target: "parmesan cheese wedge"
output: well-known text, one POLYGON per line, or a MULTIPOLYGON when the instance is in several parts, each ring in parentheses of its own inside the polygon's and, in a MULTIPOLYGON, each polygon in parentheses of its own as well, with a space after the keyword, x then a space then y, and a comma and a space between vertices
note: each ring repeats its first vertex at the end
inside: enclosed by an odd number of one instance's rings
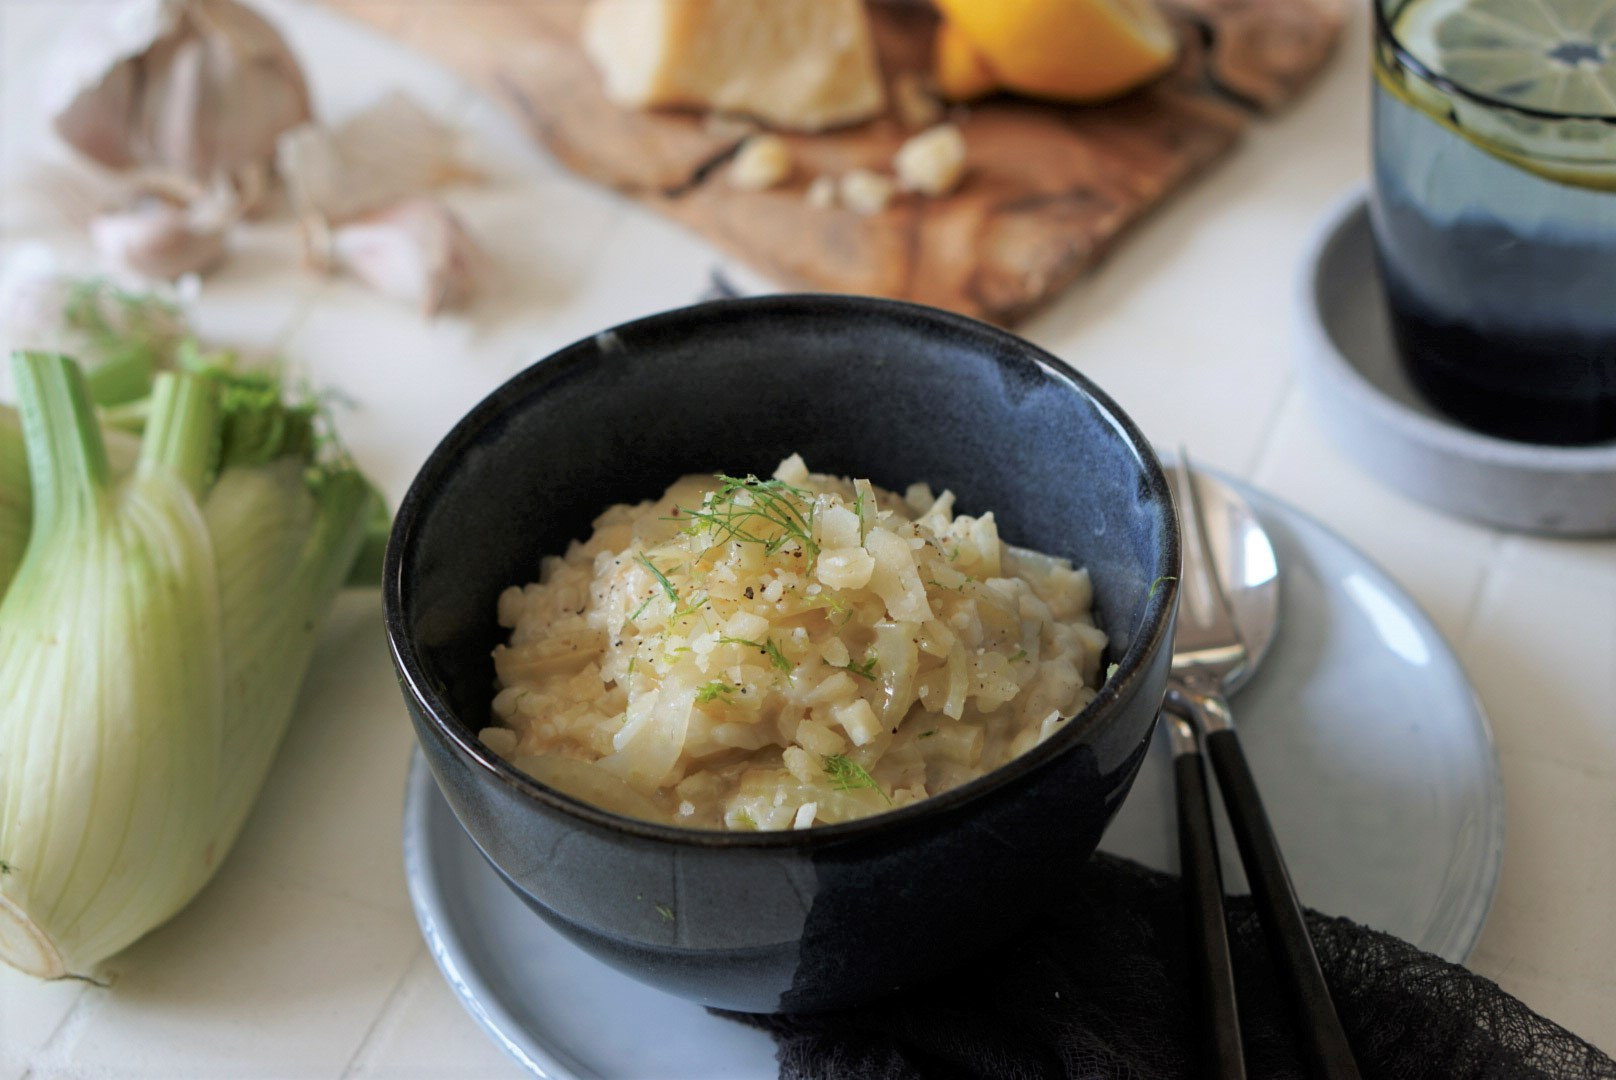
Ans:
POLYGON ((866 120, 884 110, 885 96, 867 17, 861 0, 592 0, 584 15, 583 45, 603 77, 608 98, 630 107, 701 107, 749 115, 781 129, 816 131, 866 120))

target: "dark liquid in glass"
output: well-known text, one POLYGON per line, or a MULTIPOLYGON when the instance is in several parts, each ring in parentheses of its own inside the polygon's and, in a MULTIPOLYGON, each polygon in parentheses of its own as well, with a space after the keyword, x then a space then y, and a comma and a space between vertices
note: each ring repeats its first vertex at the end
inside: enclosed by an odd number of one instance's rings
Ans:
MULTIPOLYGON (((1437 306, 1394 260, 1382 257, 1381 264, 1396 342, 1406 370, 1418 390, 1433 406, 1466 426, 1506 438, 1548 444, 1590 444, 1616 438, 1616 325, 1560 328, 1535 325, 1508 302, 1490 309, 1469 305, 1437 306)), ((1445 226, 1437 238, 1455 293, 1497 291, 1468 287, 1465 279, 1494 272, 1497 253, 1510 250, 1520 253, 1522 244, 1500 227, 1484 225, 1445 226)), ((1531 262, 1550 262, 1554 268, 1536 286, 1574 291, 1612 257, 1612 252, 1534 241, 1531 262)), ((1420 247, 1423 232, 1435 231, 1428 223, 1413 224, 1393 211, 1399 248, 1420 247)), ((1616 315, 1616 294, 1611 294, 1609 314, 1616 315)))

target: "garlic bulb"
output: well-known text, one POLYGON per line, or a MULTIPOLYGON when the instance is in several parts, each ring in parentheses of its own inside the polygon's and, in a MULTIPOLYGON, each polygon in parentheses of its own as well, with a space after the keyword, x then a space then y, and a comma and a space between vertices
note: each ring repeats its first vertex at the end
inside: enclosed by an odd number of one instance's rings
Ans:
POLYGON ((132 0, 109 13, 98 4, 63 51, 45 98, 59 134, 74 147, 102 165, 121 170, 138 170, 190 185, 198 194, 224 182, 235 190, 244 208, 252 208, 268 190, 278 135, 311 117, 309 94, 300 66, 279 33, 259 15, 234 0, 132 0))
POLYGON ((468 297, 481 256, 460 221, 439 199, 414 196, 337 228, 330 233, 328 261, 386 295, 410 303, 428 315, 460 303, 468 297))
POLYGON ((184 206, 154 194, 143 195, 129 205, 99 214, 90 224, 91 238, 99 253, 118 270, 169 281, 190 273, 205 273, 222 261, 226 251, 225 233, 233 218, 227 204, 204 198, 184 206))

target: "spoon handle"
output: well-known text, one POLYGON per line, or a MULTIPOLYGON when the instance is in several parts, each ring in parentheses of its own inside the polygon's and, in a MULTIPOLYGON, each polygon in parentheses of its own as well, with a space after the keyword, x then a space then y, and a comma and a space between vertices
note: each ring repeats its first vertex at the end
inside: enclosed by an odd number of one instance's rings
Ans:
POLYGON ((1162 717, 1168 725, 1173 749, 1181 872, 1185 893, 1189 938, 1195 964, 1205 1023, 1203 1076, 1220 1080, 1245 1080, 1246 1074, 1228 936, 1220 868, 1204 764, 1193 723, 1165 708, 1162 717))
POLYGON ((1226 727, 1207 733, 1206 754, 1210 757, 1269 945, 1294 994, 1313 1071, 1320 1080, 1360 1080, 1360 1074, 1326 984, 1294 888, 1235 730, 1226 727))

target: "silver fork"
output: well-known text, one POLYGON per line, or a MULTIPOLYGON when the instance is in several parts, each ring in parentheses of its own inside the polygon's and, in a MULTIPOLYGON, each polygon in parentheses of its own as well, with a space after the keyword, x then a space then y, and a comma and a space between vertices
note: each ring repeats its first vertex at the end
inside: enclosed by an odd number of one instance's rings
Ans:
MULTIPOLYGON (((1166 701, 1170 712, 1196 729, 1212 764, 1269 946, 1291 989, 1313 1073, 1324 1080, 1359 1080, 1360 1075, 1326 985, 1295 891, 1234 727, 1226 695, 1250 677, 1271 638, 1277 607, 1267 623, 1249 621, 1244 635, 1208 533, 1208 513, 1186 455, 1182 451, 1176 480, 1183 541, 1179 612, 1174 641, 1173 672, 1166 701)), ((1246 550, 1253 531, 1267 544, 1255 517, 1237 494, 1219 485, 1218 526, 1238 531, 1227 546, 1246 550)))

